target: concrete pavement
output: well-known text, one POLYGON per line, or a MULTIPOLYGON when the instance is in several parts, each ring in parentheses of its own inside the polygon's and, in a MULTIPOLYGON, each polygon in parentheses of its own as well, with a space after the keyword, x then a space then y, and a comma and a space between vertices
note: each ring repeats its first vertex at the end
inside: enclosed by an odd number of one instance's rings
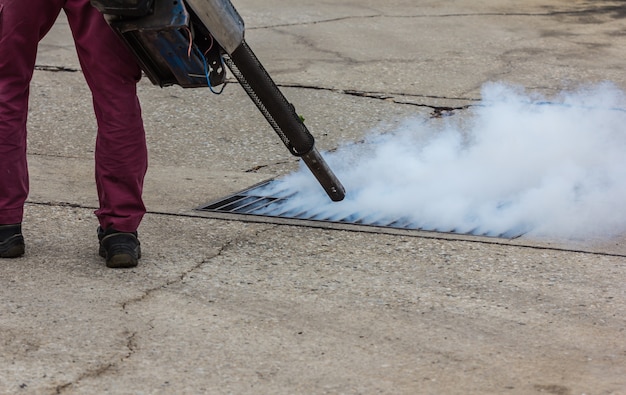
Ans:
MULTIPOLYGON (((93 164, 95 126, 88 94, 63 16, 42 43, 32 84, 29 135, 31 186, 24 227, 28 250, 24 258, 1 261, 0 292, 0 393, 65 394, 213 393, 256 394, 380 393, 399 394, 626 394, 626 249, 623 237, 584 246, 548 240, 499 240, 429 234, 397 235, 215 219, 194 211, 197 206, 298 168, 296 163, 240 88, 230 83, 220 97, 203 89, 157 88, 144 79, 139 85, 152 162, 146 181, 145 199, 149 211, 140 229, 144 257, 133 270, 108 270, 97 253, 93 164)), ((487 81, 510 82, 547 95, 581 84, 609 80, 626 90, 625 6, 619 1, 471 1, 332 1, 238 0, 234 4, 246 22, 246 39, 282 90, 305 116, 321 151, 362 138, 382 123, 392 125, 407 117, 444 111, 463 118, 463 107, 480 99, 480 87, 487 81)))

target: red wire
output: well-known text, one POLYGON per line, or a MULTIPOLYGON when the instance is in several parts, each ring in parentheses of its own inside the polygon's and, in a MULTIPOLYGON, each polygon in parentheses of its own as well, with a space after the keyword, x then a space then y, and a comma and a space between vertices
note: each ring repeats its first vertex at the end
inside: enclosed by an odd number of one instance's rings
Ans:
POLYGON ((214 44, 214 40, 212 35, 209 35, 209 36, 211 40, 210 46, 209 47, 204 53, 205 57, 206 55, 212 48, 214 44))
POLYGON ((193 45, 193 39, 191 30, 187 27, 184 28, 187 30, 189 38, 188 56, 188 58, 191 58, 191 54, 193 45))

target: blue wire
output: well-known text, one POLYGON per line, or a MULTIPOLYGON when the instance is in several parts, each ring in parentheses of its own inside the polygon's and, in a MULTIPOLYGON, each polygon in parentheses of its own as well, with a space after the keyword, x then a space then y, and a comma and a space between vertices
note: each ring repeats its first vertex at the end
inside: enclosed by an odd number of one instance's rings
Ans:
MULTIPOLYGON (((210 72, 207 60, 203 53, 195 46, 194 47, 194 48, 199 55, 203 62, 207 84, 210 89, 212 93, 219 95, 220 94, 224 91, 225 85, 226 84, 223 84, 221 90, 219 91, 214 90, 213 86, 211 85, 210 76, 209 77, 210 72)), ((223 61, 220 56, 220 60, 222 63, 222 67, 224 67, 224 65, 223 61)))

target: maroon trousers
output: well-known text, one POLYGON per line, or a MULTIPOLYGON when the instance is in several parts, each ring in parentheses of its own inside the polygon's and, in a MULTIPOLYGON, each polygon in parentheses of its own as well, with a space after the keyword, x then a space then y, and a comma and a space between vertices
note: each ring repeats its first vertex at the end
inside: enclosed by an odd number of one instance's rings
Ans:
MULTIPOLYGON (((106 23, 102 15, 90 5, 89 0, 0 0, 0 224, 22 223, 24 203, 28 194, 28 174, 26 152, 26 126, 28 107, 29 87, 35 64, 38 43, 50 29, 63 8, 67 16, 84 76, 92 93, 93 104, 98 126, 95 155, 95 174, 100 206, 96 213, 102 228, 112 227, 120 231, 131 232, 136 230, 145 212, 142 196, 143 182, 147 167, 147 148, 140 106, 136 92, 136 84, 141 75, 140 68, 126 47, 106 23)), ((51 98, 63 106, 63 97, 51 98)), ((75 133, 90 133, 86 129, 75 133)))

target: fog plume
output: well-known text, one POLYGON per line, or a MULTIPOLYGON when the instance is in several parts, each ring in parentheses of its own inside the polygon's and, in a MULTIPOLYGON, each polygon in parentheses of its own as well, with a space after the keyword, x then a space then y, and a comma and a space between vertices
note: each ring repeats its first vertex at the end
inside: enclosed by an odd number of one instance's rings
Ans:
POLYGON ((493 83, 483 87, 481 102, 446 119, 408 118, 392 132, 373 132, 364 141, 345 145, 324 156, 347 190, 346 200, 339 203, 332 203, 305 167, 276 181, 269 188, 298 193, 285 204, 297 210, 304 208, 322 218, 366 217, 373 221, 388 221, 402 217, 425 229, 495 235, 525 235, 529 237, 579 238, 618 235, 626 230, 626 94, 609 83, 582 88, 547 98, 526 92, 518 87, 493 83))

